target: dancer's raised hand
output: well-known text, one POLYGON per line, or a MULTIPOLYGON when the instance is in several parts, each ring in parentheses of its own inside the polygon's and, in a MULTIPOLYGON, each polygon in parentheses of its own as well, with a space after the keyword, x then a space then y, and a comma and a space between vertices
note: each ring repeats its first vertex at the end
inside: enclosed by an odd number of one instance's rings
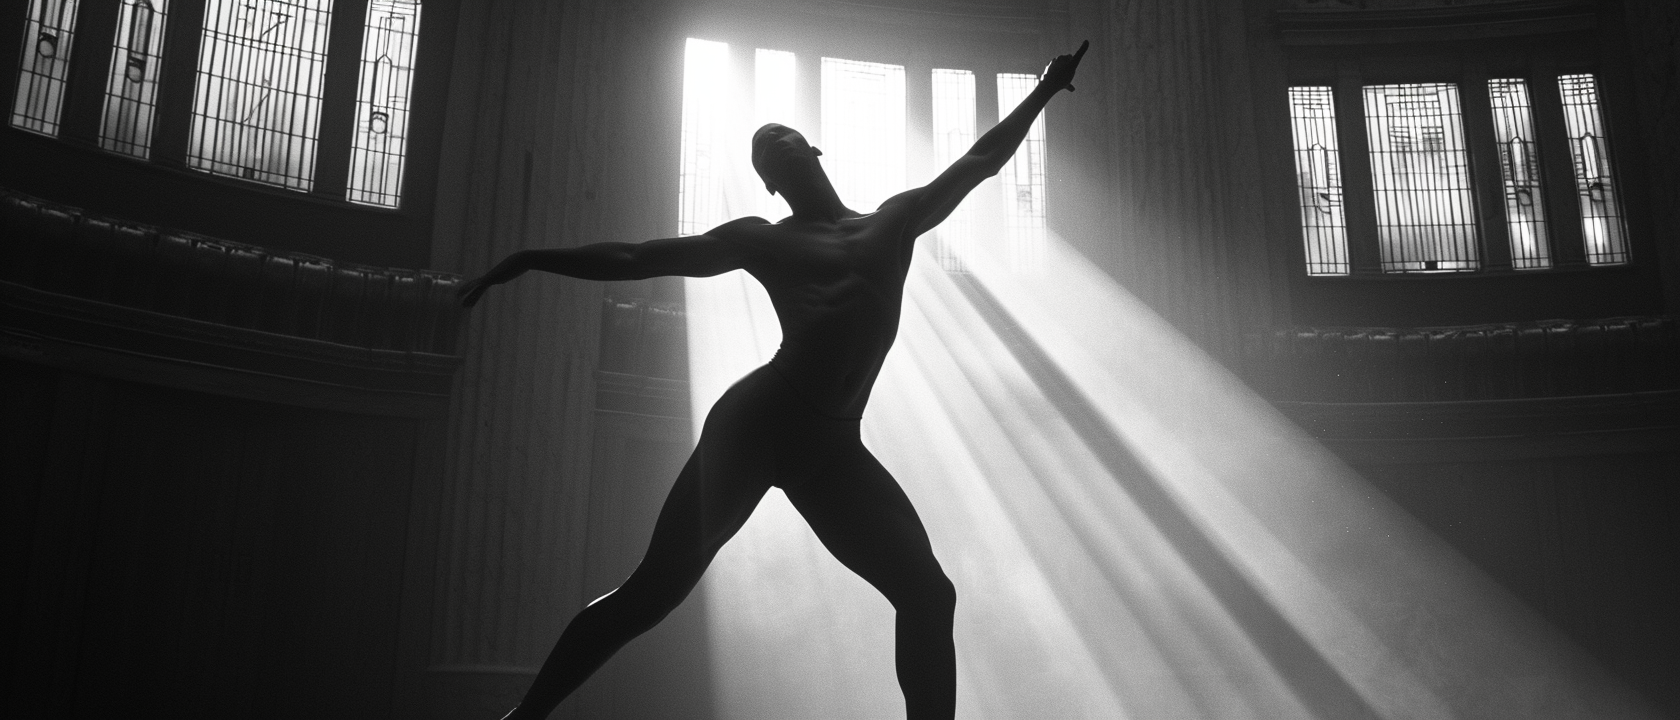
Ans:
POLYGON ((1053 59, 1046 68, 1041 77, 1041 82, 1048 83, 1058 87, 1064 87, 1070 91, 1074 91, 1075 87, 1071 84, 1079 64, 1089 45, 1089 40, 1083 42, 1073 55, 1061 55, 1053 59))

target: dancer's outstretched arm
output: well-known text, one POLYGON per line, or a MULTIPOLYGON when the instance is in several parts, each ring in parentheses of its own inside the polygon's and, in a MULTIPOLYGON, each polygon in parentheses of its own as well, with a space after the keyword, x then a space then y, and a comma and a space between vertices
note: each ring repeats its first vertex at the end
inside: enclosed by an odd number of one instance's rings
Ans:
POLYGON ((1078 66, 1089 45, 1086 40, 1074 54, 1058 56, 1048 65, 1038 85, 1010 114, 980 137, 971 149, 926 186, 908 191, 887 202, 913 202, 914 221, 907 237, 913 238, 926 232, 948 217, 972 189, 987 178, 995 176, 1014 154, 1027 135, 1034 121, 1054 95, 1062 89, 1073 90, 1072 81, 1078 66))
POLYGON ((748 246, 729 237, 731 227, 740 224, 766 224, 762 218, 750 217, 732 221, 701 235, 661 239, 640 243, 603 242, 570 248, 519 251, 507 257, 486 274, 463 284, 456 292, 463 306, 472 307, 489 287, 508 282, 531 270, 553 273, 588 280, 637 280, 660 276, 708 277, 744 267, 749 251, 748 246))

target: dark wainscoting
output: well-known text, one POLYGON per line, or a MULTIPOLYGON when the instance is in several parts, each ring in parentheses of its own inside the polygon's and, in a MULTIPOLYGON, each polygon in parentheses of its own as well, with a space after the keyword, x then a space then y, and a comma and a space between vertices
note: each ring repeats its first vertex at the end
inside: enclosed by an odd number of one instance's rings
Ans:
POLYGON ((405 638, 427 630, 445 417, 455 366, 454 276, 335 262, 96 216, 9 192, 0 198, 0 397, 0 469, 4 470, 0 599, 10 668, 0 705, 6 717, 390 717, 399 675, 415 662, 405 638))

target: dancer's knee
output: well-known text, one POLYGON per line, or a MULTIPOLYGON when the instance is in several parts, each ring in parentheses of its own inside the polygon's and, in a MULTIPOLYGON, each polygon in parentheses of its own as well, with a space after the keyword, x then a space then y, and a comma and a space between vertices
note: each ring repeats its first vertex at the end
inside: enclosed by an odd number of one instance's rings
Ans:
POLYGON ((642 582, 633 577, 612 594, 604 598, 599 602, 613 605, 618 615, 637 632, 645 632, 658 624, 684 600, 692 587, 692 583, 672 582, 642 582))
POLYGON ((954 615, 957 599, 956 587, 943 572, 935 570, 922 578, 911 587, 905 589, 892 602, 900 613, 912 613, 923 617, 947 620, 954 615))

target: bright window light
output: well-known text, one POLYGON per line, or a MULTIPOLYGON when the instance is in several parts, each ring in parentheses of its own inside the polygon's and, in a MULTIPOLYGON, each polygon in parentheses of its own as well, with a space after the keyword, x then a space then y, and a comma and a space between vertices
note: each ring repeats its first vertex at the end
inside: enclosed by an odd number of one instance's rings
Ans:
POLYGON ((312 189, 332 0, 208 0, 202 37, 187 162, 193 169, 304 191, 312 189))
MULTIPOLYGON (((932 126, 934 165, 936 173, 942 171, 969 151, 976 140, 976 103, 975 76, 971 71, 955 69, 932 69, 932 126)), ((950 272, 964 272, 964 255, 971 250, 975 225, 973 218, 973 204, 966 199, 950 216, 935 229, 936 251, 941 267, 950 272)))
MULTIPOLYGON (((1018 270, 1036 270, 1042 267, 1044 247, 1048 236, 1048 225, 1046 209, 1045 138, 1044 113, 1041 112, 1032 125, 1024 142, 1000 173, 1008 236, 1007 241, 1010 266, 1018 270)), ((1037 85, 1037 76, 1028 74, 998 74, 997 79, 999 118, 1007 116, 1037 85)))
POLYGON ((152 123, 154 118, 167 12, 167 0, 130 0, 122 5, 107 81, 99 142, 107 150, 143 159, 149 156, 152 123))
MULTIPOLYGON (((1360 478, 1062 238, 1045 236, 1042 273, 1019 273, 1005 258, 975 252, 963 273, 943 272, 930 245, 918 247, 906 286, 898 347, 886 358, 862 430, 865 444, 896 476, 922 517, 946 572, 960 589, 955 631, 959 667, 958 718, 1205 718, 1482 717, 1490 706, 1513 718, 1555 715, 1564 706, 1578 717, 1653 718, 1626 689, 1603 680, 1585 654, 1360 478)), ((772 489, 701 580, 708 631, 711 716, 871 718, 904 715, 893 675, 894 610, 879 594, 833 559, 778 490, 772 489)), ((730 384, 770 357, 780 339, 775 317, 759 284, 738 272, 685 280, 693 427, 730 384)), ((734 178, 750 178, 745 137, 724 132, 749 127, 747 72, 730 73, 728 48, 691 41, 684 81, 684 188, 716 181, 719 217, 727 217, 734 178), (704 127, 720 127, 719 156, 743 160, 697 164, 704 127)), ((834 136, 825 135, 835 163, 844 159, 834 136)))
POLYGON ((415 50, 418 37, 421 7, 418 0, 374 0, 369 6, 362 44, 361 75, 358 92, 356 131, 353 140, 347 197, 349 201, 396 208, 401 194, 415 50))
POLYGON ((1476 218, 1464 139, 1458 89, 1453 83, 1366 86, 1364 96, 1382 267, 1387 272, 1471 271, 1478 268, 1476 218))
POLYGON ((1587 259, 1593 265, 1626 263, 1629 259, 1620 205, 1613 179, 1610 146, 1606 136, 1595 78, 1590 74, 1561 75, 1559 82, 1579 201, 1587 259))
POLYGON ((1513 269, 1535 269, 1551 267, 1538 151, 1532 119, 1532 106, 1525 80, 1519 79, 1494 79, 1489 81, 1489 96, 1500 164, 1506 214, 1510 235, 1510 250, 1513 269))
POLYGON ((686 45, 684 70, 678 229, 680 235, 699 235, 729 219, 724 200, 725 177, 721 163, 726 160, 728 148, 725 132, 731 124, 728 117, 729 104, 726 96, 731 85, 729 47, 724 43, 689 38, 686 45))
POLYGON ((760 48, 755 51, 754 80, 754 128, 773 122, 794 126, 794 92, 796 72, 796 58, 794 53, 760 48))
POLYGON ((11 119, 12 126, 55 137, 58 132, 79 0, 31 0, 25 32, 18 84, 11 119))
POLYGON ((1347 275, 1350 271, 1347 249, 1347 235, 1333 89, 1327 86, 1301 86, 1289 88, 1292 134, 1307 273, 1311 275, 1347 275))
POLYGON ((848 207, 863 213, 872 212, 891 195, 903 190, 906 183, 904 70, 902 66, 825 57, 822 61, 822 130, 821 135, 824 167, 841 199, 848 207))

